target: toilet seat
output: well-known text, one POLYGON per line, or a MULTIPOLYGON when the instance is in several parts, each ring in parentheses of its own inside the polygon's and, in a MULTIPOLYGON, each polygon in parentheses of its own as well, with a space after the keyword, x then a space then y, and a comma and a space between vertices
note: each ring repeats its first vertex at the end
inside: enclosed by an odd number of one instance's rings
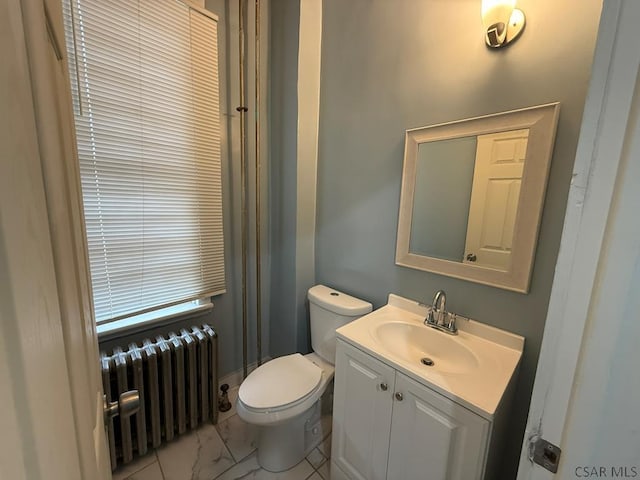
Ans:
POLYGON ((323 394, 329 381, 333 378, 334 368, 312 353, 305 356, 298 353, 274 359, 255 370, 244 380, 240 387, 236 406, 238 415, 247 422, 259 425, 273 425, 283 422, 304 412, 312 406, 323 394))
POLYGON ((267 411, 280 410, 300 401, 312 394, 318 387, 321 381, 322 373, 321 369, 298 353, 274 359, 254 370, 244 381, 241 385, 238 394, 245 406, 255 411, 267 411))

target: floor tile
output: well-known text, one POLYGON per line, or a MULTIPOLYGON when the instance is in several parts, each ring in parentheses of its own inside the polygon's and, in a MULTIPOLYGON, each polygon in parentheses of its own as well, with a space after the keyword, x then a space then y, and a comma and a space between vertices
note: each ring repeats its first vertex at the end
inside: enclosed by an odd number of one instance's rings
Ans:
POLYGON ((237 414, 217 424, 218 432, 236 461, 240 461, 256 449, 257 435, 257 427, 243 421, 237 414))
POLYGON ((327 461, 317 470, 317 473, 319 473, 323 480, 330 480, 331 476, 330 475, 330 463, 331 462, 327 461))
POLYGON ((226 420, 236 414, 236 410, 235 406, 237 399, 239 386, 233 386, 228 391, 229 400, 232 406, 230 410, 226 412, 218 411, 218 424, 226 420))
POLYGON ((230 469, 220 476, 215 480, 246 480, 250 479, 257 480, 306 480, 309 476, 313 474, 313 468, 310 463, 304 460, 289 470, 284 472, 276 473, 269 472, 260 468, 257 462, 257 455, 254 453, 244 460, 230 469))
POLYGON ((130 477, 134 473, 138 471, 143 469, 152 463, 157 462, 157 458, 153 449, 151 452, 144 456, 135 459, 130 463, 120 467, 115 470, 112 475, 113 480, 124 480, 130 477))
POLYGON ((163 480, 163 475, 158 462, 154 462, 143 469, 135 473, 131 476, 126 479, 128 480, 163 480))
POLYGON ((231 455, 225 446, 216 429, 213 425, 204 425, 198 429, 180 437, 157 450, 157 455, 165 480, 211 480, 225 471, 235 463, 231 455))
POLYGON ((315 469, 316 469, 326 460, 324 456, 318 448, 315 448, 306 458, 313 467, 315 469))

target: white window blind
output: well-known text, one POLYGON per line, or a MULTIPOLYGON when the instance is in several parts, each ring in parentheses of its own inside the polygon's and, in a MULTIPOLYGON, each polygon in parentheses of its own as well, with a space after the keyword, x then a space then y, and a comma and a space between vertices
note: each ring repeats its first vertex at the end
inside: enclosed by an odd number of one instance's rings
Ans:
POLYGON ((141 1, 65 0, 65 26, 74 109, 96 320, 100 324, 195 299, 225 292, 223 245, 217 33, 217 20, 178 1, 171 0, 141 1))

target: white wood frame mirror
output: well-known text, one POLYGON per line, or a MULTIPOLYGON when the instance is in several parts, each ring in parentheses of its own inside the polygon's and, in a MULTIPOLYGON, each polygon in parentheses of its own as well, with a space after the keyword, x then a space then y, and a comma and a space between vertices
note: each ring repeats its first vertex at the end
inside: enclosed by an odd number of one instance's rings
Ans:
POLYGON ((522 293, 528 291, 559 113, 559 102, 408 130, 405 137, 405 151, 397 237, 396 264, 522 293), (441 248, 432 245, 438 237, 441 248), (458 153, 465 150, 470 153, 465 156, 458 153), (453 212, 449 211, 455 204, 459 205, 453 212))

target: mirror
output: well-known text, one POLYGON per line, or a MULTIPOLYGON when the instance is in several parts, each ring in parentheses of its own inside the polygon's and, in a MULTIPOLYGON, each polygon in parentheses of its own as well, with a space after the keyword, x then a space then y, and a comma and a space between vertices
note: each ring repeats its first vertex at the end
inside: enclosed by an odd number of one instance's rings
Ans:
POLYGON ((531 271, 559 112, 559 103, 546 105, 408 130, 405 139, 405 149, 396 256, 397 264, 524 293, 528 291, 531 271))

